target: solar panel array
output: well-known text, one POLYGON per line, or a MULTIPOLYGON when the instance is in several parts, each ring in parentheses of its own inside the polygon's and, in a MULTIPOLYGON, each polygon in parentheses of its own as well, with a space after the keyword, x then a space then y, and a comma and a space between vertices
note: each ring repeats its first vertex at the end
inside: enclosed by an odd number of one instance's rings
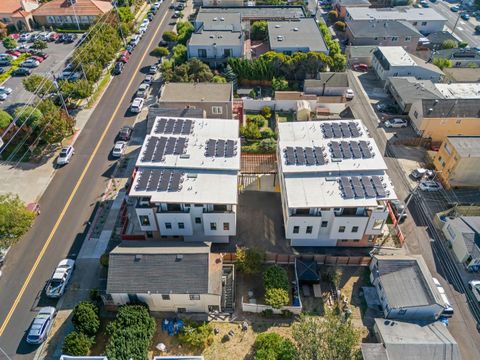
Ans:
POLYGON ((343 140, 341 141, 331 141, 329 144, 331 155, 333 159, 358 159, 363 158, 365 159, 374 157, 371 147, 367 141, 360 140, 359 142, 355 141, 347 141, 343 140))
POLYGON ((174 172, 170 170, 154 169, 143 169, 139 174, 139 178, 135 188, 136 191, 147 191, 151 192, 155 191, 160 192, 168 191, 171 192, 180 191, 182 188, 182 184, 184 180, 185 173, 181 172, 174 172))
POLYGON ((340 190, 342 191, 342 195, 345 199, 362 198, 384 198, 389 195, 389 191, 386 190, 386 184, 383 183, 381 176, 353 176, 351 177, 343 176, 339 178, 340 190))
POLYGON ((328 139, 333 138, 356 138, 361 136, 361 131, 357 123, 353 122, 322 122, 321 126, 324 137, 328 139))
POLYGON ((142 155, 141 161, 146 162, 161 162, 165 160, 165 155, 181 155, 186 153, 187 143, 188 145, 188 139, 184 137, 170 137, 160 136, 162 137, 151 136, 146 144, 144 153, 142 155))
POLYGON ((234 157, 237 153, 237 146, 236 141, 232 140, 221 140, 209 139, 206 143, 205 157, 234 157))
POLYGON ((306 165, 310 166, 315 165, 323 165, 327 162, 323 147, 286 147, 284 150, 286 165, 306 165))
POLYGON ((183 135, 187 135, 192 133, 193 125, 193 121, 188 119, 160 118, 157 122, 154 131, 155 134, 166 134, 183 135))

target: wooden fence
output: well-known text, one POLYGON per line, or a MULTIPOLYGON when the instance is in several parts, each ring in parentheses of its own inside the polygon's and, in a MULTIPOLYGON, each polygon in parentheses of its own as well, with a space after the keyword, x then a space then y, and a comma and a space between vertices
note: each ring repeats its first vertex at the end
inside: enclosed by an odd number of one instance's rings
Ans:
MULTIPOLYGON (((369 266, 371 258, 368 256, 340 256, 317 254, 302 254, 298 255, 290 254, 279 254, 267 252, 265 256, 265 263, 287 264, 291 265, 295 264, 295 259, 297 258, 307 259, 316 261, 320 265, 331 265, 354 266, 369 266)), ((224 253, 223 259, 224 263, 234 263, 236 260, 236 253, 224 253)))

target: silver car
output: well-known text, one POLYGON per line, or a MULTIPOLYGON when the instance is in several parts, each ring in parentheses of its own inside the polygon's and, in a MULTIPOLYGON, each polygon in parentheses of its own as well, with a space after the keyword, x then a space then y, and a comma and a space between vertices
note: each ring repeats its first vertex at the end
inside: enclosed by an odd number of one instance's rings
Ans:
POLYGON ((62 148, 56 162, 58 166, 62 166, 68 164, 70 161, 75 152, 73 146, 67 146, 63 148, 62 148))
POLYGON ((30 326, 30 329, 26 338, 27 343, 32 344, 40 344, 44 342, 47 338, 50 331, 52 327, 54 318, 57 312, 55 307, 42 307, 30 326))
POLYGON ((67 285, 72 275, 75 265, 75 261, 71 259, 63 259, 58 265, 55 271, 47 285, 46 289, 46 293, 47 297, 53 298, 57 298, 61 297, 64 293, 67 285))
POLYGON ((121 157, 124 153, 126 149, 127 143, 128 142, 122 141, 117 141, 114 146, 113 150, 112 151, 112 156, 115 157, 121 157))

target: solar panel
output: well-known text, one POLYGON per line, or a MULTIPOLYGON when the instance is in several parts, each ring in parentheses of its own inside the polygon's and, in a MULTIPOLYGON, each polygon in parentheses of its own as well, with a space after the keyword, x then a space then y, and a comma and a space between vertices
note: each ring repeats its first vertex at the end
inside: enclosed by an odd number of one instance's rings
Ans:
POLYGON ((332 158, 338 159, 342 159, 343 158, 339 143, 335 141, 330 142, 330 146, 332 154, 332 158))
POLYGON ((352 135, 349 128, 348 123, 342 123, 344 122, 340 123, 340 126, 343 138, 344 137, 351 137, 352 135))
POLYGON ((180 134, 182 131, 182 129, 184 121, 180 119, 177 119, 174 126, 173 130, 173 134, 180 134))
POLYGON ((155 153, 152 158, 151 161, 157 162, 161 162, 164 158, 165 151, 165 147, 167 140, 167 138, 165 137, 161 137, 157 139, 155 153))
POLYGON ((190 134, 192 130, 193 121, 188 119, 184 121, 182 130, 181 134, 186 135, 190 134))
POLYGON ((151 161, 153 155, 155 151, 157 139, 156 137, 150 137, 146 145, 145 151, 142 157, 142 161, 151 161))
POLYGON ((180 155, 185 153, 186 147, 186 141, 187 139, 183 137, 179 137, 176 142, 174 150, 174 154, 176 155, 180 155))
POLYGON ((224 157, 225 155, 225 140, 217 140, 216 145, 216 149, 215 156, 220 157, 224 157))
POLYGON ((355 197, 360 198, 366 197, 365 196, 365 192, 359 177, 352 177, 351 179, 353 187, 353 190, 355 194, 355 197))
POLYGON ((304 165, 306 164, 306 160, 304 151, 302 147, 295 147, 295 151, 296 163, 298 165, 304 165))
POLYGON ((386 196, 386 192, 381 179, 379 176, 372 176, 373 187, 374 187, 376 192, 379 197, 384 197, 386 196))
POLYGON ((364 187, 366 193, 366 197, 368 198, 372 198, 376 197, 376 192, 373 187, 370 178, 367 176, 362 176, 361 181, 364 187))
POLYGON ((180 189, 180 184, 183 173, 180 173, 176 172, 171 175, 169 189, 168 187, 168 191, 179 191, 180 189))
POLYGON ((135 188, 138 191, 144 191, 148 188, 147 187, 149 180, 150 175, 152 171, 153 170, 148 170, 144 169, 139 175, 139 179, 135 188))
POLYGON ((233 157, 235 152, 234 153, 235 145, 235 141, 231 140, 227 140, 226 143, 225 152, 225 156, 228 157, 233 157))
POLYGON ((303 150, 305 150, 305 154, 306 162, 307 165, 315 165, 316 163, 315 154, 314 156, 313 148, 309 147, 307 147, 303 150))
POLYGON ((341 147, 344 159, 348 159, 352 158, 352 151, 351 153, 349 142, 345 141, 342 141, 341 143, 341 147))
POLYGON ((174 152, 174 150, 176 142, 176 138, 174 137, 168 137, 167 140, 165 148, 165 155, 172 155, 174 152))
POLYGON ((155 129, 155 133, 160 134, 164 133, 165 128, 167 120, 166 118, 160 118, 155 129))
POLYGON ((318 147, 314 147, 314 152, 316 160, 316 164, 319 165, 323 165, 325 164, 325 160, 324 155, 322 148, 318 147))
POLYGON ((166 124, 164 133, 167 134, 171 134, 174 128, 175 123, 175 119, 168 119, 166 124))
POLYGON ((158 187, 158 191, 167 191, 169 185, 171 173, 172 172, 168 170, 164 170, 162 173, 161 179, 159 184, 158 187))
POLYGON ((205 156, 209 157, 213 157, 215 154, 215 148, 216 140, 212 139, 209 139, 207 142, 206 147, 206 151, 205 156))
POLYGON ((348 124, 352 137, 358 137, 360 136, 360 132, 357 124, 352 122, 349 122, 348 124))
POLYGON ((333 136, 336 138, 340 138, 342 137, 342 133, 340 127, 338 123, 332 123, 333 136))
POLYGON ((348 199, 354 198, 354 195, 353 190, 348 177, 342 176, 340 179, 341 189, 342 187, 343 196, 348 199))
POLYGON ((152 170, 152 171, 149 182, 147 186, 147 191, 156 191, 161 175, 161 171, 157 169, 156 170, 152 170))
POLYGON ((359 143, 360 148, 364 158, 372 158, 373 156, 372 152, 370 151, 369 146, 367 142, 363 140, 362 139, 359 143))
POLYGON ((350 144, 351 149, 353 156, 354 159, 357 159, 362 158, 362 154, 359 147, 358 142, 355 141, 351 141, 350 144))
POLYGON ((286 164, 289 165, 293 165, 296 163, 295 156, 294 152, 292 147, 286 147, 285 150, 286 164))
POLYGON ((330 123, 325 123, 321 125, 323 126, 322 127, 323 133, 325 138, 331 138, 333 137, 333 133, 332 128, 330 123))

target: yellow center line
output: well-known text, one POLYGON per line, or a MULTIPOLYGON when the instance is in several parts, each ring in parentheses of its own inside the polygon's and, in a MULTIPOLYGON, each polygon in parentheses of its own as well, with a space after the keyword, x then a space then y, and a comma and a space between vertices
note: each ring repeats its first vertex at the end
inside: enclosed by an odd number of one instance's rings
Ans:
POLYGON ((146 48, 146 50, 138 64, 136 69, 114 111, 108 122, 106 127, 103 132, 75 186, 46 241, 37 257, 35 262, 7 315, 0 329, 0 337, 2 336, 12 316, 26 289, 30 282, 32 277, 44 255, 68 209, 80 186, 92 162, 98 151, 101 144, 105 138, 108 131, 121 105, 124 100, 128 90, 132 84, 135 78, 135 75, 139 70, 148 52, 156 37, 165 18, 169 14, 167 9, 159 24, 159 25, 146 48))

